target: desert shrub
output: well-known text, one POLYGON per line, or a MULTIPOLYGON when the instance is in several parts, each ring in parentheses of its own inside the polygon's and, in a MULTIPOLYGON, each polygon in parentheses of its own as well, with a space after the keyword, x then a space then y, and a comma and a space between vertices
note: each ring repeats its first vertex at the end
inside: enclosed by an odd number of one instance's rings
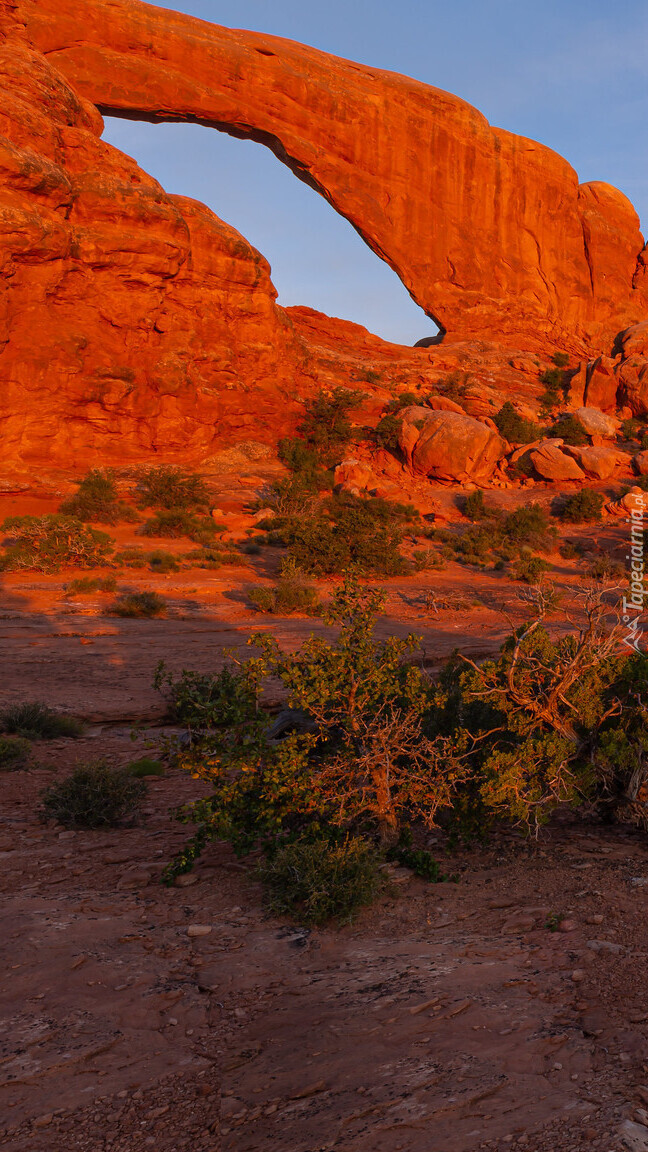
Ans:
MULTIPOLYGON (((198 731, 191 727, 191 745, 179 753, 179 765, 212 785, 212 795, 179 811, 180 818, 199 828, 167 872, 168 877, 189 868, 206 843, 214 837, 229 840, 237 852, 246 853, 258 845, 271 854, 291 840, 336 839, 342 834, 368 834, 385 843, 397 838, 400 824, 415 817, 430 826, 440 808, 448 805, 462 768, 443 740, 432 744, 422 727, 433 688, 423 670, 405 658, 417 648, 416 638, 373 640, 373 630, 383 597, 348 580, 336 593, 325 620, 340 629, 335 644, 311 636, 297 653, 286 653, 265 633, 250 638, 262 655, 227 673, 239 690, 235 714, 228 712, 228 721, 198 731), (280 740, 268 740, 268 724, 257 708, 259 683, 270 676, 288 688, 288 707, 303 718, 303 726, 280 740)), ((185 673, 174 691, 199 688, 202 708, 206 682, 195 674, 185 673)), ((236 694, 227 691, 226 707, 230 710, 236 694)))
POLYGON ((151 508, 163 510, 182 510, 186 511, 208 507, 210 503, 210 494, 201 476, 174 466, 163 465, 140 472, 137 483, 138 502, 142 508, 151 508))
POLYGON ((358 573, 390 576, 407 573, 409 566, 399 549, 406 526, 417 521, 417 514, 411 506, 391 503, 381 499, 341 492, 327 499, 320 507, 319 513, 310 519, 295 520, 284 529, 289 555, 297 566, 306 573, 316 575, 335 575, 352 568, 358 573))
POLYGON ((393 412, 389 412, 383 415, 373 431, 373 438, 376 444, 388 451, 396 454, 400 453, 399 438, 402 422, 393 412))
POLYGON ((127 764, 125 770, 131 777, 140 778, 151 776, 162 776, 166 773, 164 765, 161 761, 148 757, 142 757, 132 761, 127 764))
POLYGON ((44 822, 54 821, 67 829, 113 827, 127 820, 132 821, 139 805, 148 790, 145 782, 132 776, 127 770, 113 770, 103 761, 78 767, 65 779, 45 789, 42 795, 42 818, 44 822))
POLYGON ((226 564, 241 566, 245 564, 240 553, 235 548, 219 548, 213 546, 188 551, 183 557, 183 561, 192 567, 207 569, 216 569, 226 564))
POLYGON ((50 514, 40 517, 32 516, 8 517, 0 528, 6 534, 4 552, 0 559, 0 570, 35 570, 47 573, 59 571, 63 566, 90 568, 99 567, 106 564, 114 543, 109 535, 89 527, 76 518, 55 514, 50 514))
POLYGON ((449 373, 436 382, 435 389, 447 398, 457 403, 465 397, 468 385, 471 379, 470 372, 463 372, 457 369, 449 373))
POLYGON ((638 434, 641 428, 640 422, 634 418, 629 418, 622 421, 619 431, 619 434, 622 440, 627 441, 632 441, 638 438, 638 434))
POLYGON ((515 566, 514 571, 514 578, 529 584, 536 584, 548 570, 550 566, 545 560, 540 557, 531 555, 522 555, 515 566))
POLYGON ((116 579, 113 575, 104 577, 86 577, 75 579, 65 586, 66 596, 93 594, 97 592, 102 593, 115 593, 117 585, 116 579))
POLYGON ((559 553, 562 558, 568 560, 577 559, 582 555, 577 546, 569 542, 564 542, 559 548, 559 553))
POLYGON ((576 523, 591 522, 600 520, 605 497, 600 493, 590 489, 582 489, 566 499, 559 510, 560 519, 566 522, 576 523))
POLYGON ((550 428, 550 435, 555 438, 561 438, 565 444, 577 447, 584 446, 589 443, 589 438, 577 418, 571 414, 563 414, 550 428))
POLYGON ((557 531, 550 524, 546 513, 540 504, 536 503, 519 507, 505 516, 498 515, 489 517, 488 522, 479 521, 457 533, 447 530, 435 534, 443 544, 443 555, 448 559, 454 559, 461 563, 484 568, 495 560, 504 562, 519 559, 521 545, 540 551, 548 551, 552 546, 557 531))
POLYGON ((504 519, 502 528, 505 538, 512 543, 519 544, 525 544, 540 551, 550 549, 556 534, 555 528, 550 524, 548 516, 544 508, 537 502, 529 505, 523 505, 507 515, 504 519))
POLYGON ((569 362, 569 356, 564 353, 555 353, 552 358, 554 367, 543 371, 540 375, 540 383, 545 386, 545 391, 539 398, 545 413, 549 413, 568 397, 570 385, 570 373, 565 370, 569 362))
POLYGON ((143 524, 140 530, 142 535, 154 537, 179 538, 185 537, 197 543, 209 544, 218 530, 213 521, 207 517, 197 516, 180 508, 160 510, 143 524))
POLYGON ((98 522, 113 525, 120 522, 134 522, 138 520, 137 513, 126 503, 119 499, 113 471, 96 468, 90 470, 79 483, 77 493, 67 498, 60 506, 59 511, 62 515, 73 517, 84 522, 98 522))
POLYGON ((298 487, 304 496, 333 487, 333 468, 341 461, 345 449, 352 441, 354 434, 348 415, 363 401, 363 393, 336 386, 328 396, 323 390, 305 402, 305 415, 298 429, 298 437, 281 439, 278 447, 279 457, 296 477, 298 487))
POLYGON ((241 668, 225 666, 217 675, 184 670, 178 678, 169 673, 163 661, 157 665, 153 684, 155 689, 166 696, 170 720, 186 726, 189 731, 203 731, 211 729, 225 729, 254 720, 258 716, 259 672, 253 663, 244 664, 241 668))
POLYGON ((28 740, 21 737, 11 736, 0 736, 0 772, 17 770, 23 767, 29 759, 31 752, 31 746, 28 740))
POLYGON ((432 883, 444 882, 447 878, 439 864, 428 850, 414 847, 412 834, 410 828, 404 828, 401 832, 399 842, 387 851, 387 859, 395 862, 410 869, 415 875, 432 883))
POLYGON ((379 858, 371 845, 358 838, 347 838, 339 843, 331 843, 325 840, 301 841, 285 845, 259 869, 259 875, 267 890, 269 910, 276 915, 290 915, 305 924, 321 925, 333 919, 342 925, 351 922, 358 908, 371 903, 386 885, 379 869, 379 858))
POLYGON ((627 577, 627 570, 621 562, 614 561, 609 555, 598 556, 591 560, 584 569, 583 578, 603 582, 620 581, 627 577))
POLYGON ((282 566, 281 576, 273 587, 251 589, 248 594, 249 599, 260 611, 278 615, 288 615, 296 613, 311 615, 319 615, 320 605, 317 589, 308 583, 306 576, 292 561, 288 560, 282 566))
POLYGON ((494 421, 501 435, 510 443, 522 445, 538 440, 542 434, 542 428, 533 422, 520 416, 511 401, 506 401, 494 417, 494 421))
POLYGON ((25 702, 7 706, 0 710, 0 730, 9 734, 14 734, 32 740, 68 737, 73 738, 79 737, 83 731, 83 724, 73 717, 61 714, 41 702, 25 702))
POLYGON ((442 555, 434 549, 427 548, 413 550, 411 563, 414 571, 418 572, 425 571, 437 571, 442 570, 446 567, 446 563, 442 555))
POLYGON ((250 540, 243 542, 240 546, 240 551, 245 555, 261 555, 261 543, 265 542, 265 538, 258 538, 256 539, 250 540))
POLYGON ((157 593, 148 591, 126 592, 117 597, 113 603, 106 607, 105 611, 106 615, 128 618, 153 618, 163 616, 167 613, 167 604, 165 599, 157 593))
POLYGON ((161 549, 155 550, 148 554, 148 563, 151 571, 167 574, 172 572, 176 572, 180 570, 180 564, 175 556, 169 552, 161 549))

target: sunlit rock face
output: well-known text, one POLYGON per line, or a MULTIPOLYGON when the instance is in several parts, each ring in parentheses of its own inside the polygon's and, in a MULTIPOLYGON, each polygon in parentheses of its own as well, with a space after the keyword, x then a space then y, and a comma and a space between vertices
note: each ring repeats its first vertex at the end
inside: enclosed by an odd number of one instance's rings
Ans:
MULTIPOLYGON (((44 464, 69 468, 140 460, 148 454, 202 462, 227 445, 244 441, 272 445, 298 418, 298 398, 314 389, 357 380, 362 359, 399 366, 399 380, 424 383, 434 355, 447 356, 460 340, 477 352, 486 344, 549 353, 558 347, 588 359, 610 353, 620 331, 632 331, 648 317, 646 265, 636 214, 621 192, 600 183, 582 186, 566 161, 540 145, 492 128, 480 113, 454 96, 400 76, 355 65, 288 41, 222 28, 129 0, 0 0, 0 425, 2 466, 28 470, 44 464), (197 202, 169 195, 131 159, 102 141, 102 111, 141 118, 197 121, 265 144, 352 223, 378 255, 390 262, 414 298, 448 332, 441 348, 408 350, 384 344, 352 325, 278 307, 267 261, 238 233, 197 202)), ((643 404, 641 363, 635 381, 611 368, 604 387, 622 384, 635 411, 643 404)))

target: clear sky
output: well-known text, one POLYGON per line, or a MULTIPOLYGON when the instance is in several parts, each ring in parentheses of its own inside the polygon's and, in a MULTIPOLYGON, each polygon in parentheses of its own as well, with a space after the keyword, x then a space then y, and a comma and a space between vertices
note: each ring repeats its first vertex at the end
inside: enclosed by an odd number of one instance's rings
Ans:
MULTIPOLYGON (((447 90, 474 104, 495 125, 538 140, 566 156, 582 180, 603 179, 622 189, 634 203, 646 228, 648 221, 648 5, 645 0, 493 0, 257 0, 180 0, 163 5, 219 24, 280 35, 356 61, 402 73, 447 90)), ((307 305, 363 324, 386 338, 407 344, 436 330, 389 268, 368 250, 350 225, 261 146, 193 125, 153 125, 110 119, 104 138, 134 157, 170 191, 200 199, 245 235, 270 261, 280 303, 307 305)))

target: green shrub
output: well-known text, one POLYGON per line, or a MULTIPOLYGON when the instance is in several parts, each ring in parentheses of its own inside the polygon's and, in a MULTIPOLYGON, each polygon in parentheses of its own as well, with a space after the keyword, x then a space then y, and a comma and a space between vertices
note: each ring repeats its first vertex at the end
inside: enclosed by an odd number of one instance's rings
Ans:
POLYGON ((139 519, 136 512, 127 504, 119 499, 113 472, 96 468, 89 471, 79 484, 77 493, 67 498, 60 506, 60 513, 77 519, 84 522, 98 522, 113 525, 122 521, 134 522, 139 519))
POLYGON ((96 592, 103 593, 115 593, 117 585, 116 579, 113 575, 104 577, 87 577, 75 579, 65 586, 66 596, 91 594, 96 592))
POLYGON ((540 551, 550 549, 556 534, 556 530, 550 523, 547 513, 539 503, 532 503, 528 505, 523 505, 519 507, 504 518, 502 528, 504 536, 509 542, 517 544, 526 544, 540 551))
POLYGON ((381 418, 373 432, 373 438, 376 444, 388 451, 394 454, 400 453, 399 438, 402 422, 395 414, 389 412, 381 418))
POLYGON ((600 520, 605 497, 600 493, 590 489, 583 489, 566 498, 558 513, 562 521, 573 523, 591 522, 600 520))
POLYGON ((339 844, 325 841, 300 841, 284 846, 259 869, 259 874, 267 890, 269 910, 276 915, 289 915, 307 925, 321 925, 333 919, 340 924, 350 923, 358 909, 373 902, 385 885, 379 869, 379 860, 374 849, 363 840, 348 838, 339 844))
POLYGON ((208 507, 210 503, 210 494, 201 475, 186 471, 178 467, 162 465, 145 470, 139 474, 137 484, 138 502, 142 508, 149 507, 162 510, 188 510, 208 507))
POLYGON ((5 520, 0 529, 6 534, 4 555, 0 557, 0 570, 35 570, 47 573, 59 571, 64 565, 85 568, 99 567, 106 564, 114 543, 109 535, 88 527, 78 519, 57 514, 49 514, 41 517, 31 516, 11 517, 5 520))
POLYGON ((584 572, 584 578, 604 582, 624 580, 627 576, 627 571, 623 564, 614 560, 608 555, 596 557, 588 564, 584 572))
POLYGON ((84 727, 80 721, 72 717, 57 712, 40 702, 24 702, 18 704, 10 705, 0 710, 0 730, 6 733, 13 734, 32 740, 45 739, 52 739, 64 737, 77 738, 82 734, 84 727))
POLYGON ((209 544, 218 530, 212 519, 198 516, 179 508, 159 510, 151 519, 145 521, 139 532, 144 536, 168 538, 180 538, 185 537, 195 542, 209 544))
POLYGON ((298 429, 298 437, 281 439, 278 448, 279 459, 294 473, 297 482, 296 487, 302 498, 333 487, 333 468, 341 461, 346 447, 351 443, 354 433, 349 420, 349 413, 362 402, 364 394, 341 387, 337 387, 328 395, 323 391, 305 402, 306 413, 298 429))
POLYGON ((143 757, 136 760, 130 761, 126 766, 125 770, 131 777, 140 778, 151 776, 163 776, 165 773, 165 768, 162 762, 149 757, 143 757))
POLYGON ((468 385, 471 379, 470 372, 463 372, 457 369, 447 374, 446 378, 441 378, 434 386, 436 390, 447 398, 457 403, 465 397, 468 385))
POLYGON ((412 554, 412 566, 415 572, 428 571, 437 571, 442 570, 447 566, 443 556, 437 551, 433 549, 415 549, 412 554))
POLYGON ((155 550, 148 554, 148 563, 151 571, 158 572, 165 574, 180 571, 180 564, 177 559, 171 552, 161 550, 155 550))
POLYGON ((261 588, 251 589, 248 594, 249 599, 260 611, 278 615, 288 615, 299 613, 311 616, 318 614, 321 608, 316 588, 309 584, 304 573, 289 561, 282 566, 281 579, 271 588, 261 588))
POLYGON ((640 422, 633 418, 622 420, 619 432, 620 437, 625 441, 632 441, 638 438, 638 434, 641 428, 640 422))
POLYGON ((548 413, 557 407, 568 398, 570 387, 570 373, 565 371, 569 361, 568 355, 564 353, 555 353, 552 358, 554 367, 546 370, 541 373, 539 378, 541 383, 545 386, 545 391, 540 398, 544 411, 548 413))
POLYGON ((399 551, 405 527, 419 520, 415 509, 408 505, 396 504, 377 498, 358 496, 342 492, 327 499, 320 507, 319 514, 291 521, 284 530, 290 556, 297 567, 306 573, 316 575, 339 575, 351 567, 359 573, 389 576, 403 574, 409 570, 409 564, 399 551))
POLYGON ((117 597, 115 601, 104 610, 106 615, 128 618, 152 618, 166 615, 167 609, 166 600, 155 592, 143 591, 139 592, 124 593, 117 597))
POLYGON ((14 737, 10 736, 6 737, 0 736, 0 772, 17 770, 23 767, 29 759, 31 752, 31 746, 28 740, 20 737, 14 737))
POLYGON ((431 883, 440 883, 448 879, 442 871, 441 867, 428 850, 413 847, 411 830, 403 828, 399 843, 387 851, 387 859, 395 862, 411 870, 415 875, 431 883))
POLYGON ((514 569, 514 579, 530 584, 534 584, 538 582, 545 573, 549 570, 550 566, 545 560, 539 557, 530 555, 524 555, 520 557, 514 569))
POLYGON ((541 427, 533 422, 520 416, 511 401, 506 401, 502 407, 494 417, 494 421, 501 435, 510 443, 522 445, 538 440, 541 436, 543 431, 541 427))
POLYGON ((55 821, 67 829, 86 828, 114 827, 128 819, 132 821, 139 805, 148 788, 144 781, 133 777, 127 770, 113 770, 104 761, 78 767, 64 780, 47 788, 42 794, 42 818, 44 822, 55 821))
POLYGON ((246 664, 241 668, 225 667, 215 675, 184 670, 178 678, 174 678, 167 670, 162 660, 156 668, 153 684, 155 690, 166 694, 169 708, 169 720, 186 726, 192 732, 213 729, 226 729, 253 721, 258 713, 259 677, 255 666, 246 664))
POLYGON ((555 438, 561 438, 565 444, 577 447, 584 446, 589 444, 589 438, 577 418, 571 414, 564 414, 553 424, 550 430, 550 435, 555 438))
POLYGON ((192 550, 184 554, 183 560, 188 566, 210 570, 215 570, 226 564, 241 566, 245 563, 237 550, 229 548, 221 550, 215 547, 210 547, 192 550))

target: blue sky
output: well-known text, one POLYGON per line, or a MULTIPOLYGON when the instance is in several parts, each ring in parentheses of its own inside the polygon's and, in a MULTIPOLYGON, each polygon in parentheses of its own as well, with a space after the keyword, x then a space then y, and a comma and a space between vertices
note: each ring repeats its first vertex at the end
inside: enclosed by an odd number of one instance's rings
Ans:
MULTIPOLYGON (((400 72, 450 91, 475 105, 495 125, 538 140, 562 153, 578 171, 581 180, 604 179, 622 189, 634 203, 646 228, 648 221, 648 5, 642 0, 561 0, 329 0, 181 0, 172 7, 215 23, 284 36, 363 63, 400 72)), ((104 138, 134 157, 170 191, 198 198, 238 229, 269 259, 281 304, 304 304, 361 323, 385 338, 408 344, 435 330, 433 324, 413 302, 394 273, 367 249, 350 225, 260 146, 193 125, 153 125, 108 119, 104 138)))

